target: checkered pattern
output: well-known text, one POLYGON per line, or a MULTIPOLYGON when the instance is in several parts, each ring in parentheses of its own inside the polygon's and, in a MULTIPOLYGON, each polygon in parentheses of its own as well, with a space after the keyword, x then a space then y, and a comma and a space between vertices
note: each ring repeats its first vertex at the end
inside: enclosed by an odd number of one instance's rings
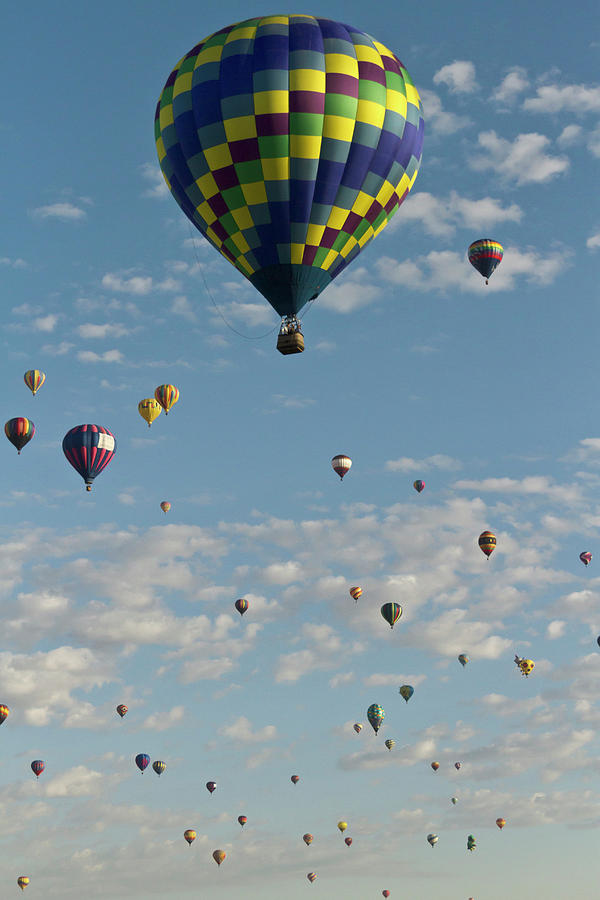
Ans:
POLYGON ((421 158, 424 126, 419 96, 404 66, 389 49, 362 32, 329 20, 302 15, 257 17, 225 28, 197 44, 171 72, 156 108, 155 133, 160 165, 171 192, 192 223, 246 278, 272 266, 299 266, 322 270, 328 274, 319 289, 337 275, 389 221, 414 183, 421 158))

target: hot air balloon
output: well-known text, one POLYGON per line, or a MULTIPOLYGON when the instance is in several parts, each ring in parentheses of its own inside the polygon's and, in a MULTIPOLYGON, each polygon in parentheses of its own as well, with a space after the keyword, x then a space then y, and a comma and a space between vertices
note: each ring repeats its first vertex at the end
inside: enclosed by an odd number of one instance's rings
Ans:
POLYGON ((479 239, 471 244, 468 249, 468 257, 469 261, 474 267, 486 280, 486 286, 490 277, 503 258, 503 246, 497 242, 490 239, 479 239))
POLYGON ((189 829, 184 832, 184 839, 189 843, 187 844, 191 846, 192 842, 196 839, 196 831, 192 829, 189 829))
POLYGON ((226 852, 222 850, 218 849, 212 852, 213 859, 214 859, 219 867, 223 861, 226 857, 226 852))
POLYGON ((217 782, 216 784, 214 781, 210 781, 206 783, 206 787, 208 791, 209 791, 211 795, 215 791, 217 787, 217 782))
POLYGON ((464 654, 460 654, 458 657, 458 661, 460 662, 463 667, 465 667, 469 661, 469 657, 468 656, 464 654))
POLYGON ((156 774, 160 776, 164 772, 166 768, 166 762, 159 760, 157 760, 152 763, 152 767, 156 774))
POLYGON ((34 396, 44 383, 46 378, 45 373, 39 370, 33 369, 35 370, 28 370, 24 375, 24 382, 31 391, 34 396))
POLYGON ((27 876, 19 876, 17 880, 17 884, 23 891, 27 885, 28 886, 30 882, 30 878, 27 876))
POLYGON ((247 600, 243 598, 239 598, 241 599, 236 600, 235 605, 236 610, 243 616, 247 610, 249 606, 249 604, 247 600))
POLYGON ((331 463, 333 469, 339 476, 342 480, 352 466, 352 460, 348 456, 342 455, 337 455, 332 458, 331 463))
POLYGON ((45 768, 45 763, 41 760, 35 760, 31 762, 31 768, 37 779, 41 775, 45 768))
POLYGON ((600 636, 597 637, 597 643, 599 647, 600 645, 600 636))
POLYGON ((506 822, 505 818, 500 817, 496 819, 496 823, 497 827, 501 830, 503 829, 506 823, 506 822))
POLYGON ((179 399, 179 391, 175 386, 168 384, 158 386, 155 390, 154 395, 155 399, 164 410, 166 416, 174 404, 177 403, 179 399))
POLYGON ((306 875, 307 879, 312 883, 316 880, 317 876, 316 874, 317 873, 311 872, 306 875))
POLYGON ((300 779, 301 778, 297 775, 292 775, 290 780, 291 780, 294 785, 298 783, 300 779))
POLYGON ((239 815, 237 820, 241 827, 243 828, 243 827, 247 822, 247 817, 243 815, 239 815))
POLYGON ((363 725, 359 723, 355 723, 353 726, 354 731, 358 734, 362 729, 363 725))
POLYGON ((383 708, 377 704, 372 704, 367 711, 367 716, 368 720, 376 734, 377 734, 380 727, 384 719, 385 715, 383 708))
POLYGON ((394 625, 402 615, 402 608, 399 604, 391 602, 383 604, 380 611, 382 616, 388 623, 393 630, 394 625))
POLYGON ((308 847, 312 842, 313 840, 313 835, 309 833, 307 833, 303 835, 303 840, 308 847))
POLYGON ((347 822, 343 821, 339 821, 337 825, 337 826, 341 833, 343 833, 347 828, 347 822))
POLYGON ((361 587, 356 586, 349 588, 349 592, 352 598, 357 602, 360 596, 362 595, 363 591, 361 587))
POLYGON ((200 41, 170 73, 156 108, 155 133, 159 162, 171 194, 194 226, 260 291, 282 319, 278 349, 285 354, 302 352, 304 346, 297 316, 307 301, 314 300, 388 222, 414 184, 421 158, 424 128, 419 96, 404 66, 392 52, 369 36, 349 26, 311 16, 264 16, 231 25, 200 41))
POLYGON ((171 507, 171 503, 169 501, 163 500, 165 501, 161 501, 160 506, 161 509, 165 514, 170 511, 171 507))
POLYGON ((473 835, 468 835, 467 842, 467 849, 472 852, 476 847, 476 841, 473 835))
POLYGON ((437 834, 427 834, 427 840, 433 848, 437 841, 438 843, 439 838, 437 834))
POLYGON ((390 896, 390 891, 388 890, 383 890, 382 892, 382 896, 385 898, 389 898, 390 896))
POLYGON ((394 739, 386 739, 385 744, 385 745, 389 751, 391 751, 395 745, 395 743, 396 743, 394 739))
POLYGON ((535 665, 534 661, 530 659, 520 658, 515 654, 515 663, 521 671, 522 675, 526 677, 532 672, 535 665))
POLYGON ((587 567, 591 561, 592 557, 592 553, 588 551, 586 551, 581 553, 579 557, 583 564, 587 567))
POLYGON ((413 484, 414 489, 419 493, 420 493, 424 490, 425 486, 425 482, 421 480, 416 480, 413 484))
POLYGON ((87 491, 91 491, 93 481, 105 468, 112 459, 116 451, 116 440, 110 431, 104 427, 91 424, 84 424, 73 428, 65 435, 62 445, 64 454, 70 463, 85 481, 87 491))
POLYGON ((435 761, 430 764, 434 772, 438 772, 437 771, 440 767, 440 766, 439 762, 435 761))
POLYGON ((0 704, 0 724, 1 724, 5 721, 8 716, 10 711, 9 707, 3 704, 0 704))
POLYGON ((150 757, 146 754, 141 753, 135 756, 135 763, 140 770, 142 774, 150 762, 150 757))
POLYGON ((488 559, 495 549, 496 547, 496 536, 490 531, 483 531, 478 539, 479 547, 488 559))
POLYGON ((454 797, 453 798, 452 796, 451 801, 454 806, 458 802, 458 798, 454 797))
POLYGON ((349 847, 352 845, 353 839, 350 837, 346 837, 344 840, 345 844, 349 847))
POLYGON ((124 704, 120 704, 116 707, 116 711, 121 718, 122 718, 126 715, 128 711, 128 707, 124 704))
POLYGON ((461 763, 459 762, 455 762, 454 766, 456 770, 460 770, 461 766, 461 763))
POLYGON ((147 423, 150 428, 152 423, 158 416, 159 416, 162 410, 160 404, 153 398, 146 398, 139 402, 138 407, 139 414, 147 423))
POLYGON ((35 433, 35 425, 31 420, 25 417, 18 417, 10 419, 6 422, 4 428, 6 436, 10 442, 14 445, 20 455, 22 449, 33 437, 35 433))
POLYGON ((403 685, 399 688, 399 692, 407 704, 414 693, 414 688, 410 685, 403 685))

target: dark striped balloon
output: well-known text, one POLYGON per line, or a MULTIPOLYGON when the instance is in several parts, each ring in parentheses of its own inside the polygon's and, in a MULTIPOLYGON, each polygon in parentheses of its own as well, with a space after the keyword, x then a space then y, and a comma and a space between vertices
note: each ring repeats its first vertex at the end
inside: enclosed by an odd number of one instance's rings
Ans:
POLYGON ((113 457, 116 450, 116 440, 110 431, 102 426, 91 424, 84 424, 73 428, 65 435, 62 445, 64 454, 70 463, 85 481, 87 491, 91 491, 93 479, 104 470, 113 457))
POLYGON ((235 607, 238 612, 243 616, 246 611, 248 610, 249 604, 247 600, 243 598, 239 598, 235 603, 235 607))
POLYGON ((468 257, 469 261, 486 280, 486 285, 489 278, 501 261, 503 257, 503 246, 497 242, 490 239, 481 239, 472 243, 468 249, 468 257))
POLYGON ((8 420, 5 424, 5 433, 7 438, 16 448, 20 456, 21 449, 33 438, 35 431, 35 427, 33 422, 29 419, 25 417, 18 417, 8 420))
POLYGON ((496 536, 490 531, 483 531, 479 537, 478 542, 480 548, 488 559, 495 549, 496 547, 496 536))

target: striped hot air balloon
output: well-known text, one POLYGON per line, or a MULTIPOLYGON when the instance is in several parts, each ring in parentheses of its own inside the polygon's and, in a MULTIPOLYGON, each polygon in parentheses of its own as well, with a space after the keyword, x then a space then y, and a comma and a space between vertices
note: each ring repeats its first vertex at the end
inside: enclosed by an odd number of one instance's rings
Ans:
POLYGON ((31 391, 34 396, 44 383, 46 378, 45 372, 35 369, 33 370, 28 370, 24 375, 24 382, 31 391))
POLYGON ((478 541, 479 547, 488 559, 495 549, 496 547, 496 536, 490 531, 485 531, 480 534, 478 541))
POLYGON ((357 602, 359 598, 363 592, 362 587, 354 586, 349 589, 350 596, 357 602))
POLYGON ((491 239, 478 239, 470 245, 468 249, 468 257, 469 261, 486 280, 487 285, 492 274, 503 258, 503 249, 502 245, 491 239))
POLYGON ((398 621, 402 614, 402 607, 398 604, 393 602, 390 602, 383 604, 380 611, 382 616, 388 623, 393 630, 393 628, 395 623, 398 621))
POLYGON ((63 451, 68 461, 82 477, 85 482, 87 491, 91 491, 93 481, 106 467, 112 459, 116 451, 116 441, 112 433, 104 427, 91 424, 85 424, 74 427, 65 435, 62 445, 63 451))
POLYGON ((6 437, 16 447, 19 456, 22 449, 33 437, 35 433, 35 425, 31 420, 25 417, 16 417, 7 421, 4 428, 6 437))
POLYGON ((10 711, 9 707, 3 704, 0 704, 0 724, 1 724, 5 721, 8 716, 10 712, 10 711))
POLYGON ((154 396, 156 400, 165 412, 165 415, 168 415, 169 410, 179 401, 179 389, 173 385, 168 384, 164 384, 159 386, 155 389, 154 396))
POLYGON ((234 605, 237 611, 238 611, 242 617, 249 608, 249 602, 245 598, 241 598, 236 601, 234 605))
POLYGON ((347 456, 343 454, 339 454, 332 458, 331 463, 333 469, 339 476, 342 480, 352 466, 352 460, 347 456))

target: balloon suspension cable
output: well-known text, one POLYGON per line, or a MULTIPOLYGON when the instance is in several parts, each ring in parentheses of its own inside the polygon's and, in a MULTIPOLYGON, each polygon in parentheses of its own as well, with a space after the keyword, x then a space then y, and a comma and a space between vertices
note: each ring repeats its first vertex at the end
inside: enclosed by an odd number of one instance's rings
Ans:
POLYGON ((281 326, 280 324, 279 334, 282 335, 297 333, 302 334, 301 323, 296 315, 287 315, 282 317, 281 326))
POLYGON ((206 292, 219 315, 228 328, 237 335, 248 341, 262 340, 272 334, 276 330, 277 325, 260 335, 256 336, 250 336, 243 333, 230 324, 216 302, 210 289, 203 270, 203 265, 200 260, 197 248, 191 226, 188 221, 190 233, 190 237, 195 256, 202 278, 206 292))

